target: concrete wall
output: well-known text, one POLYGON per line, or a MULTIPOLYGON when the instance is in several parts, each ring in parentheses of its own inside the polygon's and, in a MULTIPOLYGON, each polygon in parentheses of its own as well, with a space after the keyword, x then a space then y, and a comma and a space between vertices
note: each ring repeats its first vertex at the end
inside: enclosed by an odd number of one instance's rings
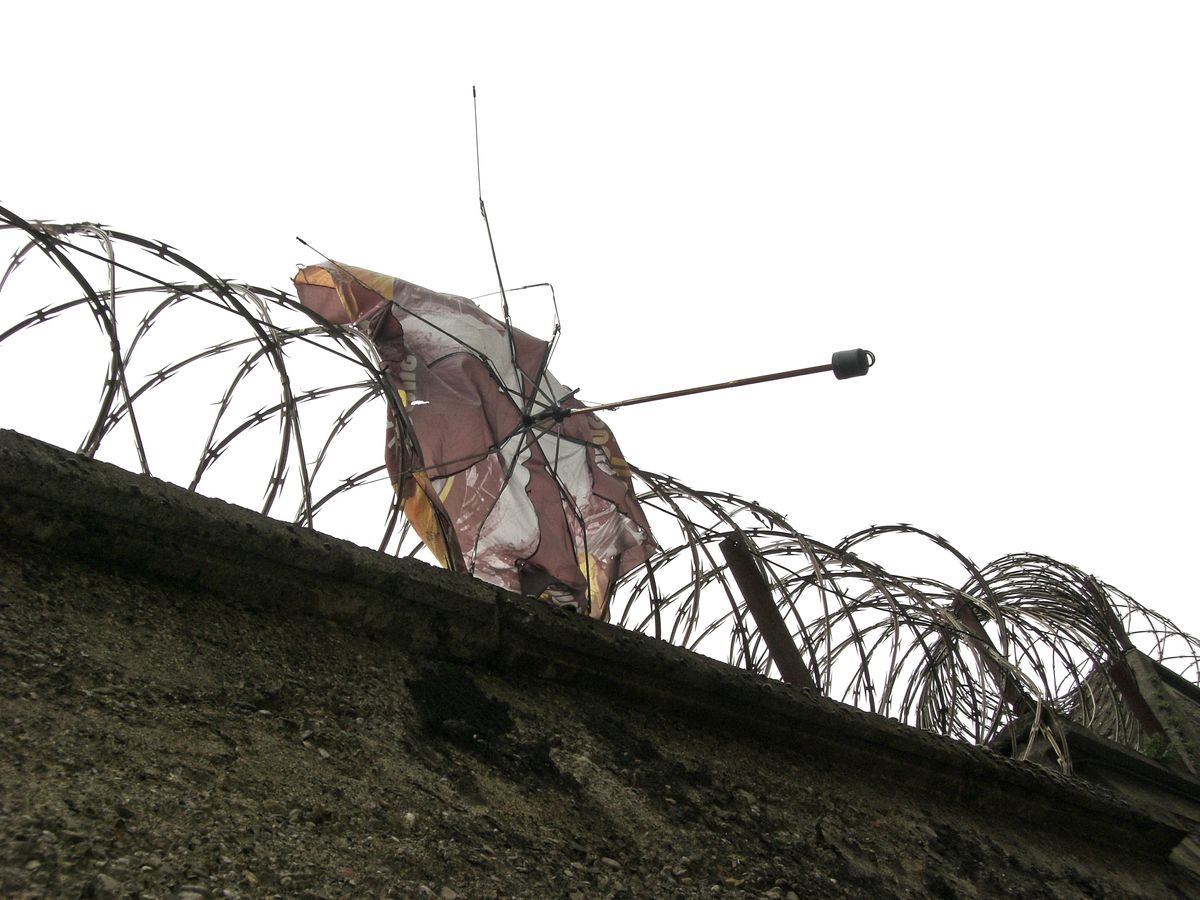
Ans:
POLYGON ((583 896, 887 896, 1180 897, 1200 895, 1200 883, 1168 858, 1185 833, 1174 824, 1078 781, 909 728, 419 563, 394 559, 0 431, 0 892, 7 896, 583 896))

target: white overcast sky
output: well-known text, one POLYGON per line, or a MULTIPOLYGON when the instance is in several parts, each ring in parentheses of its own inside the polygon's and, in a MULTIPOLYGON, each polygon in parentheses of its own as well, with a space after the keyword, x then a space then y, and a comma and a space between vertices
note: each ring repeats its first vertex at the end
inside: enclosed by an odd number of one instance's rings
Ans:
MULTIPOLYGON (((2 14, 5 94, 0 161, 0 202, 27 218, 90 220, 167 241, 215 274, 286 286, 297 263, 315 262, 295 234, 336 258, 455 294, 492 291, 495 279, 477 200, 470 86, 479 85, 483 186, 506 285, 553 281, 565 329, 554 372, 593 402, 826 362, 831 351, 863 345, 879 356, 870 377, 841 383, 824 376, 607 413, 629 460, 699 487, 737 492, 783 511, 800 530, 830 542, 868 525, 907 521, 944 535, 980 565, 1008 552, 1038 551, 1078 565, 1200 633, 1194 566, 1198 534, 1195 408, 1200 176, 1200 10, 1194 3, 455 4, 7 3, 2 14)), ((516 296, 513 317, 525 330, 548 337, 551 319, 542 298, 516 296)))

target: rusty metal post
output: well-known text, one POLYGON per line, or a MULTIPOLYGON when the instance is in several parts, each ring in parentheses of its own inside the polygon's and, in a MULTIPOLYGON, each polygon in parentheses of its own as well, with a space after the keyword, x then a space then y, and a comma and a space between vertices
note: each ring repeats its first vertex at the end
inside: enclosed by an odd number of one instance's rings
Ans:
POLYGON ((720 542, 720 549, 726 560, 750 612, 767 646, 768 652, 784 682, 817 691, 817 686, 791 636, 751 552, 739 538, 731 535, 720 542))
MULTIPOLYGON (((1012 674, 986 653, 981 653, 982 660, 991 675, 1001 686, 1003 697, 1016 716, 1035 710, 1036 705, 1012 674)), ((952 607, 952 613, 978 643, 992 652, 1000 655, 971 604, 962 597, 956 597, 952 607)))
POLYGON ((1166 732, 1156 713, 1139 688, 1136 677, 1126 658, 1126 654, 1135 649, 1122 622, 1109 601, 1107 595, 1093 576, 1088 576, 1084 582, 1086 593, 1098 612, 1116 647, 1108 647, 1111 662, 1108 668, 1108 673, 1130 712, 1148 735, 1165 736, 1166 732))

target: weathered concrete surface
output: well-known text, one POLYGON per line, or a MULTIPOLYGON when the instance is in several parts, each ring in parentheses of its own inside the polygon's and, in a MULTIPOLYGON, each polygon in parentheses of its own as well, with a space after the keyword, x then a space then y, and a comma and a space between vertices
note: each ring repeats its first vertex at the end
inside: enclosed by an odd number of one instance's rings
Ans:
POLYGON ((0 432, 0 893, 6 896, 416 896, 816 896, 1186 897, 1200 895, 1197 881, 1165 858, 1182 834, 1109 796, 1039 769, 905 728, 636 636, 414 563, 399 561, 0 432))
POLYGON ((240 507, 198 496, 152 478, 134 477, 118 467, 87 460, 9 431, 0 431, 0 527, 12 537, 28 539, 75 555, 129 567, 150 576, 202 586, 266 613, 279 610, 329 616, 344 624, 402 637, 417 653, 437 649, 467 658, 488 658, 496 651, 494 589, 410 560, 393 560, 340 540, 263 517, 240 507), (410 598, 406 603, 393 602, 398 595, 410 598))

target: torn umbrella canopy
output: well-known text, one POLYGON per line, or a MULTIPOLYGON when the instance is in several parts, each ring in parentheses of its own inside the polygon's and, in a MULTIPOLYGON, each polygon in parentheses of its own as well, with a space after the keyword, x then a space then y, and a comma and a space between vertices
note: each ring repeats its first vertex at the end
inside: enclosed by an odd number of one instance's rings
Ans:
POLYGON ((612 586, 621 575, 644 562, 657 547, 635 497, 630 472, 610 431, 596 415, 588 414, 555 419, 554 410, 582 406, 546 368, 551 345, 501 323, 467 299, 435 292, 392 277, 330 261, 302 269, 294 280, 303 305, 334 323, 355 325, 373 342, 401 400, 406 423, 389 422, 386 464, 408 519, 443 564, 505 588, 606 617, 612 586))

